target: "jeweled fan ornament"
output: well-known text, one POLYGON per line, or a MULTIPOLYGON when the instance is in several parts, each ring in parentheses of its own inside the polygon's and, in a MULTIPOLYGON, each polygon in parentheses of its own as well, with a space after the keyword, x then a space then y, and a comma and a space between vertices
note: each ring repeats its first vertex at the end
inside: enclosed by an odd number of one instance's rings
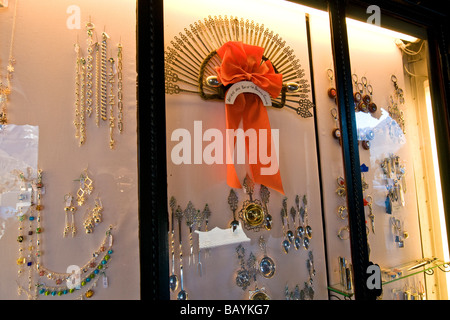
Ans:
MULTIPOLYGON (((208 16, 204 21, 197 20, 172 40, 165 53, 165 93, 170 95, 188 93, 197 94, 204 100, 223 100, 226 104, 226 117, 227 129, 237 129, 242 119, 244 128, 262 129, 268 129, 268 141, 271 141, 269 121, 265 105, 270 105, 275 108, 290 108, 303 118, 313 117, 310 110, 314 105, 308 98, 310 84, 304 79, 305 73, 293 51, 281 37, 261 24, 235 17, 208 16), (269 103, 264 103, 253 94, 244 93, 238 95, 233 105, 227 103, 226 96, 233 84, 248 80, 269 97, 269 103), (250 108, 257 117, 249 117, 250 108)), ((279 171, 273 175, 260 175, 257 169, 263 166, 259 162, 250 165, 254 181, 284 194, 279 171)), ((242 188, 233 165, 227 165, 227 182, 231 188, 242 188)))

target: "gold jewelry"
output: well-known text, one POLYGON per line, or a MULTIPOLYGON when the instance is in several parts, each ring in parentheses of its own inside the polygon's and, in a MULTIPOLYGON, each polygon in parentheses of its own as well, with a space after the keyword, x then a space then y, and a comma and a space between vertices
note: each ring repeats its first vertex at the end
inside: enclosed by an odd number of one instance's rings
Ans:
POLYGON ((27 292, 19 283, 21 277, 25 272, 24 266, 28 266, 28 292, 31 291, 32 285, 32 280, 33 250, 34 250, 33 243, 33 223, 34 218, 31 213, 33 206, 32 200, 31 185, 23 172, 18 172, 18 176, 20 180, 20 192, 17 205, 18 210, 17 217, 19 221, 18 234, 17 240, 19 244, 19 258, 17 259, 18 271, 18 278, 17 282, 18 286, 18 295, 21 295, 24 291, 27 292), (25 230, 25 221, 28 221, 28 231, 25 230), (29 210, 30 214, 27 215, 23 210, 29 210))
MULTIPOLYGON (((83 277, 81 280, 81 289, 86 291, 78 296, 79 299, 85 297, 90 298, 94 293, 93 287, 95 288, 98 280, 102 279, 103 287, 108 287, 108 280, 106 276, 106 271, 111 260, 113 252, 113 237, 111 232, 114 226, 109 226, 102 242, 96 251, 92 252, 90 259, 85 264, 80 267, 83 277)), ((35 285, 36 297, 40 294, 47 296, 53 296, 57 297, 79 292, 75 287, 70 287, 64 284, 69 280, 73 280, 74 273, 64 273, 51 270, 40 264, 37 270, 40 276, 46 278, 46 281, 39 280, 35 285), (48 281, 52 281, 54 284, 48 284, 48 281)))
POLYGON ((110 90, 108 103, 109 105, 110 112, 109 121, 110 135, 110 139, 109 146, 110 144, 110 149, 114 149, 115 144, 114 135, 115 120, 114 113, 115 98, 114 91, 114 68, 115 68, 114 64, 114 60, 112 57, 109 59, 110 65, 110 70, 108 82, 109 82, 109 86, 110 90))
POLYGON ((337 182, 338 188, 336 189, 336 193, 340 196, 344 198, 345 198, 347 194, 346 195, 346 190, 345 181, 343 177, 341 176, 337 178, 337 182))
POLYGON ((123 105, 122 78, 122 50, 123 48, 121 43, 119 43, 118 46, 118 54, 117 71, 118 79, 117 88, 118 110, 118 127, 119 133, 123 133, 123 105))
POLYGON ((96 42, 95 47, 96 52, 96 56, 95 61, 96 59, 95 84, 96 89, 95 92, 95 100, 96 118, 95 123, 96 121, 96 126, 99 127, 100 117, 100 46, 98 42, 96 42))
POLYGON ((338 215, 341 219, 346 220, 344 219, 348 218, 348 210, 346 206, 341 206, 343 205, 339 206, 338 211, 338 215))
POLYGON ((64 207, 65 215, 65 226, 63 234, 65 238, 70 231, 72 233, 72 237, 74 237, 76 233, 76 228, 74 219, 74 215, 76 211, 76 207, 73 206, 72 203, 73 198, 71 194, 67 194, 65 197, 66 206, 64 207), (69 213, 71 216, 71 222, 69 225, 69 213))
POLYGON ((21 190, 23 191, 19 197, 19 201, 22 201, 30 205, 27 216, 21 210, 26 206, 19 206, 20 215, 18 215, 20 226, 20 233, 18 239, 20 246, 19 250, 20 256, 16 263, 19 265, 19 278, 23 273, 25 265, 28 269, 28 283, 27 287, 23 286, 17 279, 18 291, 19 296, 20 294, 25 293, 29 299, 36 299, 37 292, 35 287, 34 296, 32 291, 34 276, 34 269, 39 267, 40 261, 40 235, 42 231, 40 226, 41 212, 43 210, 43 206, 41 203, 41 194, 43 193, 42 174, 42 170, 38 170, 38 174, 36 182, 30 179, 32 178, 25 178, 24 174, 20 172, 19 176, 22 181, 21 190), (26 233, 23 226, 25 221, 28 221, 28 230, 26 233), (34 229, 34 225, 37 220, 37 227, 34 229), (36 239, 36 246, 32 245, 36 239))
POLYGON ((78 206, 80 206, 84 204, 85 200, 86 200, 85 195, 90 195, 93 190, 93 180, 89 177, 87 169, 85 169, 83 173, 80 176, 80 180, 79 178, 80 185, 77 191, 77 200, 78 206))
POLYGON ((92 98, 93 94, 92 86, 93 72, 92 74, 93 68, 93 58, 92 54, 94 50, 93 37, 93 31, 95 27, 93 23, 89 22, 86 25, 88 37, 87 44, 87 52, 88 54, 86 58, 86 70, 87 68, 86 77, 86 111, 88 116, 90 117, 92 113, 92 106, 93 102, 92 98))
POLYGON ((79 146, 83 145, 85 143, 86 137, 86 133, 85 112, 85 79, 86 61, 83 57, 80 60, 81 67, 80 78, 80 109, 79 113, 80 117, 80 129, 79 146))
POLYGON ((80 137, 80 84, 80 62, 81 64, 80 55, 80 47, 77 40, 77 43, 74 45, 76 54, 75 75, 75 118, 73 122, 74 125, 76 130, 75 132, 75 136, 78 140, 80 137))
POLYGON ((25 218, 25 216, 23 212, 22 213, 22 208, 19 208, 19 212, 17 217, 19 222, 18 233, 17 242, 18 240, 19 246, 19 257, 17 260, 17 264, 19 267, 18 274, 19 278, 23 273, 23 267, 26 262, 26 258, 24 256, 24 250, 23 245, 24 237, 23 232, 24 226, 23 228, 24 223, 23 222, 25 218))
POLYGON ((349 239, 349 226, 343 226, 345 227, 341 227, 338 232, 338 236, 341 240, 345 240, 349 239))
POLYGON ((101 111, 100 109, 101 115, 101 119, 105 121, 107 120, 107 85, 106 81, 107 73, 107 39, 110 37, 104 32, 102 33, 101 52, 101 68, 100 66, 101 72, 101 111))
POLYGON ((88 235, 94 231, 95 226, 102 222, 102 215, 103 207, 100 198, 96 198, 95 201, 95 205, 94 209, 91 210, 88 215, 84 222, 85 231, 88 235))
POLYGON ((13 56, 13 48, 17 14, 18 0, 16 0, 14 12, 13 24, 12 27, 10 44, 10 48, 8 62, 6 69, 7 72, 5 77, 6 81, 5 85, 2 81, 2 77, 0 72, 0 126, 8 123, 7 115, 7 111, 6 109, 7 105, 8 97, 11 92, 11 83, 12 75, 14 71, 15 58, 13 56))
POLYGON ((371 224, 372 232, 375 233, 375 214, 374 216, 372 206, 373 200, 372 196, 368 195, 366 198, 368 209, 369 207, 369 214, 368 216, 371 222, 371 224))

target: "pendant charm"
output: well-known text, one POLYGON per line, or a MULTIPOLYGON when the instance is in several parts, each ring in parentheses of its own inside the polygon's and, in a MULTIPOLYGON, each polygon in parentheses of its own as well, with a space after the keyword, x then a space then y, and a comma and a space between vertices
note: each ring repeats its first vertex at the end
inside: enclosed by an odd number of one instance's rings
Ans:
POLYGON ((233 219, 231 223, 230 224, 231 229, 232 227, 233 232, 236 230, 239 224, 239 223, 236 219, 236 214, 238 199, 236 194, 234 190, 232 189, 231 189, 229 194, 228 201, 229 206, 233 213, 233 219))
POLYGON ((340 141, 341 135, 340 129, 339 128, 335 128, 332 132, 333 137, 338 140, 340 141))
POLYGON ((249 291, 249 299, 252 300, 271 300, 270 296, 265 292, 265 288, 264 287, 260 289, 256 286, 254 291, 249 291))
POLYGON ((268 189, 264 186, 261 195, 262 195, 264 204, 258 199, 253 199, 254 187, 254 183, 247 174, 244 180, 243 186, 245 191, 249 196, 248 200, 244 201, 242 208, 239 213, 239 217, 243 223, 245 228, 248 230, 258 231, 262 228, 271 228, 271 218, 267 210, 267 204, 269 197, 268 189))
POLYGON ((362 100, 367 106, 371 101, 371 99, 369 95, 367 94, 363 96, 362 100))
POLYGON ((327 91, 327 95, 332 99, 336 99, 337 95, 337 92, 334 86, 333 85, 333 70, 329 69, 327 71, 327 75, 330 81, 330 87, 327 91))
POLYGON ((368 150, 370 149, 370 141, 366 140, 364 140, 363 142, 362 140, 362 145, 363 149, 368 150))
POLYGON ((260 196, 264 209, 264 210, 266 213, 264 220, 264 226, 266 230, 271 230, 272 228, 272 217, 269 212, 267 207, 268 201, 269 203, 270 192, 268 188, 266 186, 262 185, 261 184, 260 191, 260 196))
POLYGON ((341 143, 341 132, 339 126, 338 116, 338 112, 336 108, 332 108, 331 110, 331 114, 333 119, 335 122, 335 129, 333 129, 332 134, 333 137, 341 143))
POLYGON ((340 177, 337 178, 337 182, 338 188, 336 189, 336 193, 340 196, 345 198, 346 196, 346 189, 345 182, 344 178, 340 176, 340 177))
POLYGON ((252 280, 256 280, 256 258, 252 252, 250 254, 246 263, 245 260, 245 250, 240 243, 236 249, 237 256, 239 260, 240 265, 240 269, 237 273, 235 280, 237 286, 243 288, 241 289, 246 290, 248 286, 250 286, 252 280))
POLYGON ((368 112, 368 107, 365 101, 363 100, 361 100, 358 104, 357 108, 358 108, 359 111, 364 112, 368 112))
POLYGON ((268 279, 272 278, 275 273, 276 267, 275 263, 271 257, 267 256, 266 244, 265 240, 263 236, 261 236, 259 240, 259 244, 261 249, 262 250, 264 255, 259 264, 259 271, 263 277, 268 279))
POLYGON ((328 96, 333 99, 335 99, 337 96, 337 92, 335 88, 329 88, 327 91, 328 96))

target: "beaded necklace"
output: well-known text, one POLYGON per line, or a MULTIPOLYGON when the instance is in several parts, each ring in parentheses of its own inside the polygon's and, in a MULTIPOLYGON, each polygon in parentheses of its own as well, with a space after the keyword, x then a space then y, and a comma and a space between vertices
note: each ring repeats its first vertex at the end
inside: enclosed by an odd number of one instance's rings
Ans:
POLYGON ((18 4, 18 0, 16 0, 14 12, 13 22, 11 34, 10 47, 9 53, 8 64, 6 68, 6 74, 5 78, 7 82, 3 84, 1 72, 0 75, 0 125, 4 125, 8 122, 6 109, 7 105, 8 97, 11 92, 11 82, 12 76, 14 69, 15 60, 13 56, 13 49, 14 37, 16 25, 17 10, 18 4))
POLYGON ((17 262, 19 266, 19 278, 23 271, 23 265, 29 266, 28 289, 25 288, 18 283, 18 291, 19 295, 24 292, 28 295, 28 299, 38 299, 38 295, 53 296, 61 296, 69 294, 79 294, 77 299, 90 298, 94 295, 94 288, 99 280, 102 279, 103 287, 108 288, 108 279, 106 275, 106 269, 113 253, 112 244, 113 246, 112 225, 107 230, 104 238, 98 249, 93 252, 91 258, 82 267, 74 269, 73 272, 59 272, 53 271, 43 265, 42 260, 42 241, 41 237, 43 229, 41 225, 44 206, 42 203, 42 196, 45 192, 44 185, 42 179, 42 170, 39 170, 37 179, 32 185, 34 195, 27 219, 24 214, 19 216, 19 235, 18 240, 21 245, 25 240, 29 241, 28 254, 25 258, 23 254, 24 249, 22 244, 19 251, 20 253, 17 262), (29 225, 28 238, 23 235, 23 221, 29 220, 29 225), (33 269, 39 277, 36 281, 32 275, 33 269), (36 242, 36 246, 32 245, 33 238, 36 242), (32 292, 33 284, 34 282, 34 292, 32 292))

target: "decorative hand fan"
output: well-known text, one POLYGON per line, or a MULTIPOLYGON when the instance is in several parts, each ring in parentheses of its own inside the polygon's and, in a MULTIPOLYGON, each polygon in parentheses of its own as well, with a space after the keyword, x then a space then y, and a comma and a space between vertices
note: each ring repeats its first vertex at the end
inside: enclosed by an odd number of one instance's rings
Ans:
MULTIPOLYGON (((254 129, 258 137, 261 130, 267 132, 267 150, 271 150, 271 129, 266 106, 291 109, 304 118, 313 117, 309 110, 313 105, 308 96, 310 86, 304 77, 305 73, 293 51, 280 36, 262 25, 235 17, 209 17, 203 21, 196 21, 172 40, 165 53, 165 94, 180 94, 184 93, 197 94, 204 100, 223 100, 225 104, 227 129, 238 130, 242 119, 243 130, 254 129)), ((258 161, 254 164, 249 164, 253 181, 284 194, 279 168, 275 173, 266 174, 262 172, 269 166, 258 161)), ((242 188, 233 165, 227 163, 227 184, 233 188, 242 188)), ((234 147, 229 145, 227 151, 231 151, 234 147)))
POLYGON ((279 108, 288 108, 293 110, 299 115, 304 118, 312 117, 312 113, 308 110, 314 106, 308 98, 310 84, 307 79, 302 79, 305 75, 300 63, 294 52, 279 35, 258 23, 231 16, 215 17, 208 16, 203 22, 199 20, 190 25, 190 30, 184 27, 184 33, 180 32, 178 38, 176 35, 165 52, 165 94, 176 94, 187 93, 198 94, 203 100, 224 100, 227 87, 218 80, 216 68, 221 66, 222 60, 216 51, 229 41, 236 41, 263 48, 264 52, 261 63, 269 61, 276 74, 282 74, 283 84, 279 95, 272 99, 272 107, 279 108))

